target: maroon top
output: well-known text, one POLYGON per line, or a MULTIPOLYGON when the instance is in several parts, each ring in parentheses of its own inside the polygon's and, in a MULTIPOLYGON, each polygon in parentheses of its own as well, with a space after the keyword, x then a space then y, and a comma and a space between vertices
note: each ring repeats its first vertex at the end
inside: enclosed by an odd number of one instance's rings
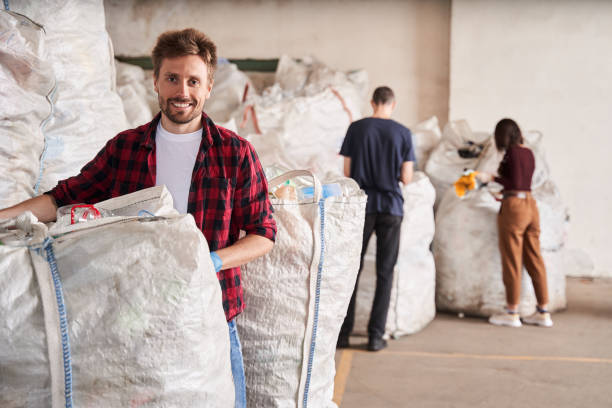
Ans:
POLYGON ((507 149, 498 169, 499 176, 493 180, 503 185, 505 191, 531 191, 531 184, 535 166, 535 159, 532 151, 528 148, 515 145, 507 149))

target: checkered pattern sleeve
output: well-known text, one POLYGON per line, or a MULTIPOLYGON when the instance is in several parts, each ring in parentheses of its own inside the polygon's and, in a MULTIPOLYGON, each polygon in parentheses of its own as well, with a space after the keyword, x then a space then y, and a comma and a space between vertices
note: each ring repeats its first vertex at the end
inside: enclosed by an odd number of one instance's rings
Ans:
POLYGON ((272 216, 273 211, 268 196, 268 187, 264 172, 255 151, 250 143, 246 142, 244 148, 244 153, 240 162, 237 176, 237 182, 232 219, 232 223, 234 223, 248 234, 254 234, 262 236, 274 241, 276 233, 276 224, 272 216))

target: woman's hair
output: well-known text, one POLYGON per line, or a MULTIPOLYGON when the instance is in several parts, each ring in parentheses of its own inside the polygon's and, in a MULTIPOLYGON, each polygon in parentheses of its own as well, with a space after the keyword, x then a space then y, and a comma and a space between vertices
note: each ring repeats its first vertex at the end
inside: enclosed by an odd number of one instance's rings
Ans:
POLYGON ((504 118, 498 122, 495 128, 494 135, 496 147, 500 151, 504 150, 512 146, 522 144, 523 142, 523 137, 520 129, 517 123, 513 119, 504 118))
POLYGON ((213 80, 217 64, 216 45, 204 33, 192 28, 182 30, 165 32, 160 35, 154 48, 152 54, 152 58, 155 78, 157 78, 164 58, 171 58, 189 55, 199 55, 207 66, 209 81, 213 80))

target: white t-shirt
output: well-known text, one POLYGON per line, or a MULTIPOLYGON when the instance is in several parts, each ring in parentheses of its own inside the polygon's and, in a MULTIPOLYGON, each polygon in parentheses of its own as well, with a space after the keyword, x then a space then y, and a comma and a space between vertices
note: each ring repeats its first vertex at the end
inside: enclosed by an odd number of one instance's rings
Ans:
POLYGON ((164 129, 160 121, 157 127, 156 136, 156 185, 165 185, 173 197, 174 204, 174 208, 182 214, 187 213, 188 198, 192 175, 202 136, 202 129, 192 133, 184 134, 173 134, 164 129))

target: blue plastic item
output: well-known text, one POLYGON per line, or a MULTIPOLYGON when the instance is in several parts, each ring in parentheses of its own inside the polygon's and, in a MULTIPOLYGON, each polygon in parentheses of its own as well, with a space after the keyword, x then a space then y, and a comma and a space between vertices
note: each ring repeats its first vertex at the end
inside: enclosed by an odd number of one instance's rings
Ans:
MULTIPOLYGON (((322 186, 322 197, 323 199, 334 196, 342 196, 342 190, 339 184, 335 183, 330 184, 326 184, 322 186)), ((314 196, 314 187, 302 187, 299 191, 299 200, 308 199, 312 199, 314 196)))

